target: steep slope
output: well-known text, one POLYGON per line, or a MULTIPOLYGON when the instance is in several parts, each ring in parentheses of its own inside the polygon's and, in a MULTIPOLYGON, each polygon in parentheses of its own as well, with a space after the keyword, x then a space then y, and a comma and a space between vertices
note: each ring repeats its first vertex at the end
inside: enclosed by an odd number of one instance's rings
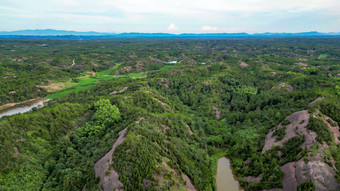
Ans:
MULTIPOLYGON (((340 188, 340 185, 336 179, 336 173, 337 171, 334 165, 334 161, 333 157, 325 154, 327 149, 329 150, 330 146, 328 145, 329 141, 327 143, 322 141, 316 142, 316 136, 322 136, 311 130, 307 129, 307 126, 310 120, 310 115, 314 118, 318 115, 322 115, 317 110, 315 113, 309 114, 306 109, 302 111, 296 112, 286 117, 287 120, 289 120, 289 124, 285 126, 285 137, 279 141, 276 141, 277 136, 273 135, 274 132, 281 128, 283 128, 281 124, 275 129, 269 132, 266 137, 265 144, 262 150, 262 154, 275 147, 281 148, 285 143, 293 137, 302 136, 304 137, 304 142, 299 146, 303 149, 300 153, 296 153, 300 156, 297 161, 289 162, 280 167, 283 172, 283 190, 297 190, 298 185, 310 180, 315 184, 315 191, 328 190, 336 190, 340 188)), ((333 131, 332 138, 333 140, 337 140, 336 136, 339 132, 339 126, 332 127, 326 120, 329 120, 329 117, 323 115, 324 122, 328 124, 328 129, 333 131)), ((279 157, 283 156, 279 148, 279 157)), ((310 124, 314 126, 316 124, 310 124)), ((320 126, 315 128, 321 128, 320 126)))
POLYGON ((100 179, 99 184, 99 188, 105 191, 109 191, 114 190, 120 191, 122 189, 120 189, 123 185, 119 180, 118 178, 119 176, 117 172, 111 167, 110 168, 112 161, 112 155, 118 145, 119 146, 124 140, 124 138, 127 128, 124 129, 118 133, 119 135, 118 139, 116 141, 113 145, 111 150, 96 163, 94 167, 95 173, 100 179))

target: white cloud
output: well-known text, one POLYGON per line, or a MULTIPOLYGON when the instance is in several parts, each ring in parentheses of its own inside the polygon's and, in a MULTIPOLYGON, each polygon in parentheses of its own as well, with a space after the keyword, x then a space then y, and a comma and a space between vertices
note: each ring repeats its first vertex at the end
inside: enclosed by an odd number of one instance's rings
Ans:
MULTIPOLYGON (((304 15, 316 15, 317 18, 324 19, 324 23, 328 23, 337 19, 340 15, 340 0, 226 0, 147 0, 95 0, 0 0, 0 18, 7 21, 0 23, 0 30, 11 30, 15 28, 32 28, 31 24, 35 24, 42 28, 55 28, 56 23, 65 28, 73 27, 79 30, 97 30, 100 28, 104 31, 115 31, 124 32, 135 31, 164 32, 168 31, 185 32, 201 32, 209 32, 242 29, 257 28, 262 31, 277 30, 274 25, 278 25, 283 20, 292 19, 292 24, 309 17, 304 15), (174 22, 182 27, 179 28, 172 23, 166 28, 163 25, 167 22, 174 22), (211 26, 203 26, 201 25, 208 22, 211 26)), ((338 29, 337 22, 333 22, 332 27, 338 29)), ((319 25, 312 23, 306 23, 315 28, 319 25)), ((289 30, 291 25, 287 24, 286 28, 289 30)), ((245 32, 249 32, 249 30, 241 30, 245 32)), ((331 27, 325 27, 326 30, 331 27)), ((234 32, 242 32, 238 30, 234 32)))
POLYGON ((168 26, 167 30, 170 31, 175 31, 179 28, 174 24, 172 23, 168 26))
POLYGON ((205 25, 201 27, 200 30, 200 31, 205 32, 215 32, 219 29, 217 28, 218 27, 205 25))

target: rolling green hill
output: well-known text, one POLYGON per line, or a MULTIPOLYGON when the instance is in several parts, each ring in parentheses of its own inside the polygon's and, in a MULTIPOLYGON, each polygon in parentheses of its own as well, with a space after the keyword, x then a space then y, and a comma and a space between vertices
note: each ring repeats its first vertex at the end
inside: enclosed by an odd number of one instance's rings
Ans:
POLYGON ((217 158, 224 156, 229 157, 241 186, 248 190, 287 189, 287 176, 293 168, 297 178, 292 187, 304 190, 310 188, 331 190, 340 188, 340 152, 338 144, 340 113, 340 38, 264 38, 260 39, 145 39, 89 40, 85 41, 69 40, 0 40, 0 105, 41 97, 51 99, 45 107, 26 113, 0 118, 0 190, 100 190, 105 187, 128 190, 185 190, 192 185, 197 190, 217 190, 215 178, 217 158), (104 157, 108 157, 105 175, 115 181, 105 181, 96 176, 95 165, 104 157), (308 173, 304 169, 312 169, 314 173, 308 173), (312 168, 316 162, 319 166, 312 168), (320 181, 317 176, 325 178, 320 181))

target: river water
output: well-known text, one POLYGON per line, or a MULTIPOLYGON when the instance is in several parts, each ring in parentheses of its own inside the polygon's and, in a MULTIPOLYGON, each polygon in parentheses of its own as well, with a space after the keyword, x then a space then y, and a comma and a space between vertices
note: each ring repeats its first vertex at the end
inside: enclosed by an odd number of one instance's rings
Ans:
POLYGON ((36 107, 37 108, 43 107, 44 103, 48 101, 47 99, 42 99, 44 100, 36 100, 28 102, 27 102, 10 107, 7 108, 1 111, 0 112, 0 118, 2 118, 4 116, 8 116, 20 113, 24 113, 30 111, 34 108, 36 107))
POLYGON ((239 185, 239 184, 236 177, 233 172, 232 165, 231 167, 229 159, 223 157, 218 160, 217 169, 217 174, 216 178, 217 190, 220 191, 238 191, 243 190, 239 185))

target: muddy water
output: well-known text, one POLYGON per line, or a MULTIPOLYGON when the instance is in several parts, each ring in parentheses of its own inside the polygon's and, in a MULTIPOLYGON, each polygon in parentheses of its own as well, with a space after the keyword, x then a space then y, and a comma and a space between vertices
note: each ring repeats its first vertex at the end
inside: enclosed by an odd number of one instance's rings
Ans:
POLYGON ((224 157, 218 160, 217 171, 216 181, 217 185, 217 191, 238 191, 243 190, 239 185, 239 184, 235 175, 234 175, 232 167, 231 167, 229 159, 228 159, 224 157))
POLYGON ((48 99, 42 99, 44 100, 39 99, 41 100, 35 100, 19 104, 15 105, 2 110, 0 110, 0 118, 4 116, 8 116, 20 113, 24 113, 30 111, 34 108, 36 107, 37 108, 43 107, 44 103, 48 101, 48 99))

